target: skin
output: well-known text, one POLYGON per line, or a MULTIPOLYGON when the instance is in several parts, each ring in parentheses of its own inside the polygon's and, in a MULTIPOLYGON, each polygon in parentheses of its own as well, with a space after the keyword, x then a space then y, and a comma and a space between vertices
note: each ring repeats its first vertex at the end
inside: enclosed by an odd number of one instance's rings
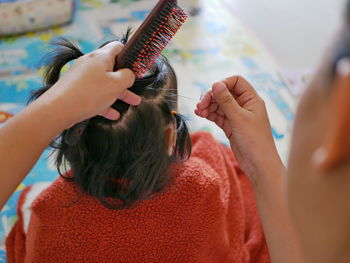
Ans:
MULTIPOLYGON (((329 57, 324 62, 310 86, 302 97, 296 116, 288 169, 284 169, 275 150, 270 127, 264 104, 248 82, 241 78, 235 76, 214 84, 212 89, 197 106, 195 114, 214 122, 223 129, 231 143, 231 147, 240 165, 252 182, 262 222, 270 252, 272 262, 304 262, 317 263, 350 262, 350 135, 350 58, 338 61, 334 78, 330 76, 332 61, 329 57)), ((340 36, 346 36, 350 33, 345 27, 340 36)))
MULTIPOLYGON (((335 80, 329 78, 329 67, 331 60, 326 60, 302 99, 297 113, 287 174, 274 145, 269 122, 264 103, 248 82, 240 77, 234 76, 216 83, 197 106, 195 113, 199 116, 214 122, 223 129, 231 144, 231 148, 240 164, 252 183, 271 256, 271 262, 350 262, 350 138, 349 134, 350 130, 350 62, 336 70, 335 80), (287 192, 284 186, 284 178, 287 178, 287 192)), ((117 119, 120 115, 109 108, 116 98, 122 99, 130 104, 137 105, 141 99, 126 90, 134 81, 134 75, 128 70, 122 70, 115 73, 111 73, 115 57, 122 47, 112 43, 105 48, 78 59, 70 71, 49 91, 19 114, 11 119, 0 131, 0 158, 1 170, 0 201, 1 207, 18 184, 29 171, 50 141, 64 129, 84 119, 100 114, 112 119, 117 119)), ((167 132, 168 142, 174 141, 171 127, 167 132)))
POLYGON ((197 106, 195 113, 199 116, 214 122, 223 130, 230 141, 231 147, 241 168, 246 174, 252 183, 255 195, 271 258, 271 262, 302 262, 302 258, 295 231, 290 221, 290 216, 287 209, 285 191, 284 187, 285 169, 279 156, 275 146, 265 105, 263 101, 249 83, 241 77, 232 76, 214 84, 211 91, 208 92, 197 106))
POLYGON ((1 169, 0 178, 0 208, 2 208, 11 194, 15 191, 17 186, 31 170, 44 150, 53 139, 65 129, 79 122, 97 115, 101 115, 112 120, 118 119, 121 114, 110 108, 116 99, 120 99, 132 105, 137 105, 141 102, 141 98, 127 90, 135 82, 135 76, 129 69, 123 69, 113 73, 115 58, 124 46, 117 42, 112 42, 104 47, 77 59, 71 68, 59 81, 37 100, 31 104, 19 114, 10 119, 0 130, 0 165, 1 169))
POLYGON ((176 143, 176 130, 175 125, 171 125, 167 127, 165 132, 166 134, 166 139, 168 146, 168 153, 170 157, 173 153, 174 148, 176 143))
MULTIPOLYGON (((288 174, 288 199, 292 217, 301 239, 307 262, 350 262, 350 174, 350 140, 349 136, 350 128, 350 119, 349 115, 350 109, 350 64, 349 59, 344 59, 338 62, 335 78, 330 78, 330 71, 331 59, 326 59, 314 80, 302 98, 296 118, 288 174)), ((341 35, 347 34, 345 29, 341 35)))

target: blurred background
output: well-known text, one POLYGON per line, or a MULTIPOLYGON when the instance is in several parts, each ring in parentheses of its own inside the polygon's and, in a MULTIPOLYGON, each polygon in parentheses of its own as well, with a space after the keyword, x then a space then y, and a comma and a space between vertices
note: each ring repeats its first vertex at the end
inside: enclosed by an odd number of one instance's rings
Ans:
POLYGON ((281 67, 287 70, 293 70, 308 69, 316 67, 324 51, 329 45, 341 25, 343 19, 344 7, 347 0, 224 0, 234 12, 255 35, 274 56, 281 67))
MULTIPOLYGON (((210 132, 223 143, 227 143, 224 134, 213 125, 194 116, 193 111, 202 94, 211 88, 211 84, 215 81, 231 75, 241 75, 248 79, 266 102, 271 124, 271 128, 281 157, 286 162, 288 154, 293 121, 298 101, 318 64, 335 35, 342 22, 345 0, 179 0, 179 5, 188 12, 189 18, 163 53, 175 68, 179 82, 179 96, 180 112, 188 116, 188 121, 192 131, 205 130, 210 132)), ((84 52, 90 52, 103 43, 125 33, 128 26, 137 28, 155 4, 156 0, 0 0, 0 127, 10 118, 24 108, 31 91, 42 86, 42 75, 45 65, 44 55, 52 50, 51 41, 58 37, 64 37, 77 43, 84 52)), ((19 194, 24 187, 33 183, 52 181, 58 176, 47 150, 36 166, 18 188, 0 214, 0 262, 6 262, 4 247, 5 237, 17 219, 16 206, 19 194)))

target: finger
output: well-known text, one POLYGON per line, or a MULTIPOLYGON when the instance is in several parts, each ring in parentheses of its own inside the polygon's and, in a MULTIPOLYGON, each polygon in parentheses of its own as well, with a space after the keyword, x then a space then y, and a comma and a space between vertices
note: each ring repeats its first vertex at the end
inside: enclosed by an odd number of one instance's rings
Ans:
POLYGON ((222 116, 218 115, 217 114, 216 121, 215 122, 218 127, 223 128, 225 120, 222 116))
POLYGON ((112 41, 114 42, 111 42, 99 49, 102 51, 105 51, 109 53, 112 57, 118 57, 116 56, 120 53, 124 46, 123 44, 117 41, 112 41))
POLYGON ((209 114, 208 110, 204 110, 202 111, 198 109, 195 109, 194 113, 198 116, 204 118, 206 118, 210 113, 209 114))
POLYGON ((219 105, 217 103, 213 103, 209 106, 208 111, 211 112, 216 112, 218 109, 219 105))
POLYGON ((201 117, 200 112, 200 110, 199 109, 195 109, 194 112, 196 115, 201 117))
POLYGON ((237 117, 241 111, 241 108, 223 82, 215 82, 213 86, 213 95, 216 101, 225 115, 227 119, 231 122, 235 122, 237 117))
POLYGON ((118 99, 124 101, 124 102, 129 104, 135 106, 139 105, 141 102, 141 97, 132 92, 128 90, 127 90, 119 96, 118 99))
POLYGON ((231 128, 226 118, 222 117, 223 116, 216 115, 213 113, 206 118, 210 121, 214 122, 218 127, 222 129, 228 138, 230 138, 232 134, 231 128))
POLYGON ((212 93, 210 90, 209 93, 208 91, 197 105, 197 108, 201 110, 205 109, 206 108, 211 104, 212 100, 212 93))
POLYGON ((135 80, 135 74, 129 69, 124 68, 126 69, 121 69, 115 72, 108 72, 109 76, 111 76, 112 80, 116 82, 115 83, 116 87, 120 87, 125 89, 128 88, 129 88, 134 84, 135 80))
POLYGON ((232 131, 231 126, 230 126, 228 121, 224 121, 224 124, 222 128, 224 131, 227 137, 230 139, 231 135, 232 135, 232 131))
POLYGON ((207 118, 208 114, 209 116, 209 111, 206 109, 200 111, 200 116, 204 118, 207 118))
POLYGON ((216 114, 217 113, 209 113, 207 117, 207 119, 215 123, 216 123, 216 125, 220 127, 221 128, 222 128, 225 120, 225 118, 221 116, 216 114))
POLYGON ((198 108, 196 109, 200 112, 204 111, 208 111, 209 113, 211 112, 215 112, 215 113, 224 117, 225 115, 224 113, 217 103, 218 102, 212 102, 212 104, 207 108, 203 110, 199 110, 198 108))
POLYGON ((213 113, 209 113, 211 114, 207 114, 209 115, 206 117, 209 121, 216 122, 217 118, 217 115, 213 113))
POLYGON ((219 109, 216 111, 217 114, 223 116, 224 118, 225 115, 221 108, 217 108, 219 109))
POLYGON ((226 86, 229 91, 234 94, 234 98, 236 98, 240 96, 244 93, 248 93, 253 95, 258 96, 257 92, 254 89, 248 81, 242 77, 238 76, 234 76, 227 78, 222 81, 226 86))
POLYGON ((120 113, 114 109, 113 108, 109 108, 108 110, 100 114, 99 115, 111 120, 118 120, 120 117, 120 113))

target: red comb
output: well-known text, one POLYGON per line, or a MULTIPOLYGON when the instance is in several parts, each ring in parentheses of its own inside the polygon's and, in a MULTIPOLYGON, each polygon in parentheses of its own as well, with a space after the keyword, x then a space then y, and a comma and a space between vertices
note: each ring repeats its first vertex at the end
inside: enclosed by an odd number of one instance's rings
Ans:
POLYGON ((117 58, 117 69, 124 68, 129 68, 135 73, 138 78, 141 78, 151 67, 157 58, 162 52, 172 38, 188 17, 184 11, 178 6, 176 0, 160 0, 145 20, 125 46, 117 58))

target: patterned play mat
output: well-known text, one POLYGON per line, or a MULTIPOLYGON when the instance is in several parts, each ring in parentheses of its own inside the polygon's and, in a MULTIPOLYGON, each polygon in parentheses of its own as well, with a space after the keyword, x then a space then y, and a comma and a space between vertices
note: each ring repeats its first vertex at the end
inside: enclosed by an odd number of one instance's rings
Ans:
MULTIPOLYGON (((180 111, 188 116, 192 131, 200 129, 210 131, 220 140, 225 143, 224 135, 212 125, 195 117, 193 111, 201 95, 210 88, 212 82, 231 75, 237 74, 242 75, 250 80, 266 102, 272 125, 273 133, 281 156, 285 161, 287 156, 291 127, 296 104, 296 99, 282 80, 278 72, 277 67, 271 58, 234 15, 224 0, 184 0, 179 3, 191 15, 189 20, 164 52, 175 68, 179 81, 179 91, 180 111)), ((136 26, 143 20, 155 3, 154 0, 81 0, 77 5, 77 9, 73 23, 69 25, 35 33, 27 33, 21 36, 6 37, 0 38, 0 126, 12 115, 17 113, 24 107, 31 90, 41 87, 41 57, 50 50, 49 42, 56 36, 63 36, 78 43, 85 52, 89 52, 107 40, 113 39, 113 35, 119 35, 125 32, 128 26, 136 26)), ((57 175, 47 151, 11 198, 0 214, 0 262, 6 262, 6 256, 3 249, 5 237, 16 220, 16 203, 21 190, 25 186, 41 181, 52 181, 57 175)))

